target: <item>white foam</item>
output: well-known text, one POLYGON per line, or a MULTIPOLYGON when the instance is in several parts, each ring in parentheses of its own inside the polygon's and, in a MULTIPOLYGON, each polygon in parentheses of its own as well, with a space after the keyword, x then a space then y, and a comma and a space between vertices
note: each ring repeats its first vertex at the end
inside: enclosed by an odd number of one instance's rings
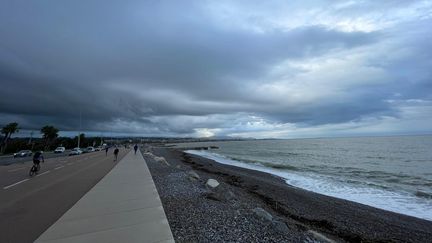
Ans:
POLYGON ((288 184, 311 191, 322 194, 352 201, 382 209, 412 216, 432 221, 432 200, 424 199, 413 196, 408 193, 396 192, 366 186, 362 185, 356 186, 338 181, 331 177, 327 176, 309 173, 294 172, 266 167, 260 164, 255 164, 247 163, 230 159, 222 155, 215 153, 206 151, 188 150, 187 153, 193 154, 211 159, 221 163, 249 169, 256 170, 276 175, 285 179, 288 184))

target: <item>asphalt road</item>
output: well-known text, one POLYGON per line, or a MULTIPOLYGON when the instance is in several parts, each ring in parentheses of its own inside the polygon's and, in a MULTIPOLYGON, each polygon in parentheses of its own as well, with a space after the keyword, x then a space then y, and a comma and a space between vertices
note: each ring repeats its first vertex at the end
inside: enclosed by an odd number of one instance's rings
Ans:
MULTIPOLYGON (((0 159, 0 165, 8 165, 16 163, 22 163, 31 160, 33 155, 31 156, 24 157, 20 157, 14 158, 13 155, 9 155, 5 156, 1 156, 0 159)), ((45 159, 50 158, 54 158, 68 156, 70 150, 67 150, 63 153, 46 152, 45 151, 43 155, 45 159)))
MULTIPOLYGON (((4 243, 13 242, 32 242, 48 228, 70 208, 87 192, 109 172, 116 164, 113 160, 112 150, 110 150, 108 156, 105 155, 105 151, 90 153, 68 157, 64 156, 60 157, 45 159, 45 163, 41 163, 41 169, 38 175, 30 178, 28 175, 32 162, 28 161, 7 166, 0 166, 0 242, 4 243)), ((119 160, 130 150, 120 149, 119 160)))

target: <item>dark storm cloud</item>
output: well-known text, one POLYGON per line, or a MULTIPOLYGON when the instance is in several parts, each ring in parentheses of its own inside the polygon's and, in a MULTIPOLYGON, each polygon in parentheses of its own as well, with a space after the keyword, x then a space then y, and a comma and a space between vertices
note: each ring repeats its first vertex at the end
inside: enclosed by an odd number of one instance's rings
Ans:
MULTIPOLYGON (((76 130, 79 125, 78 115, 82 113, 84 129, 96 131, 112 130, 150 134, 192 134, 196 129, 209 128, 228 128, 234 117, 243 123, 245 114, 263 117, 273 122, 310 124, 314 125, 352 121, 368 115, 396 115, 397 111, 385 100, 398 92, 410 98, 424 98, 430 89, 430 57, 425 53, 417 57, 429 44, 424 36, 406 40, 413 46, 420 45, 410 50, 409 58, 382 60, 380 55, 368 57, 366 65, 375 65, 392 73, 403 68, 406 75, 399 73, 388 76, 388 80, 374 84, 348 86, 339 90, 337 82, 351 82, 340 77, 323 82, 333 82, 335 93, 323 98, 311 98, 307 104, 302 98, 288 98, 256 90, 279 81, 271 78, 272 69, 288 60, 296 63, 337 53, 346 53, 337 58, 348 58, 357 51, 393 38, 399 30, 346 31, 317 23, 289 28, 277 27, 256 31, 246 27, 220 23, 216 12, 209 12, 211 2, 201 1, 178 2, 156 1, 35 1, 2 1, 0 8, 0 80, 2 88, 0 92, 0 125, 14 118, 28 128, 36 128, 50 122, 64 130, 76 130), (402 83, 408 75, 416 86, 402 83), (417 90, 419 86, 427 87, 421 91, 417 90), (413 65, 418 60, 422 61, 420 65, 413 65)), ((311 73, 308 68, 289 67, 291 71, 280 75, 285 78, 284 85, 289 86, 286 76, 297 78, 299 84, 321 79, 320 75, 303 80, 301 75, 311 73)), ((353 11, 353 6, 333 11, 336 15, 365 13, 365 10, 353 11)), ((427 19, 422 21, 425 36, 431 36, 426 26, 431 22, 427 19)), ((310 87, 308 94, 319 96, 319 88, 310 87)), ((242 3, 245 9, 253 9, 253 4, 242 3)), ((384 5, 371 5, 378 12, 384 5)), ((286 97, 297 96, 288 90, 286 97)))

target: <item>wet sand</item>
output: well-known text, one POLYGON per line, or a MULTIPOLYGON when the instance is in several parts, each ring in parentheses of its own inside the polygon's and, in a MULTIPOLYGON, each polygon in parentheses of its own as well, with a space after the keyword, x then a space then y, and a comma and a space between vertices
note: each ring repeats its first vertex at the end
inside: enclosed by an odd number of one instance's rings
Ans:
POLYGON ((224 241, 239 242, 395 242, 432 242, 432 222, 417 218, 383 210, 360 204, 315 193, 288 185, 282 178, 262 172, 221 164, 212 160, 189 154, 170 148, 158 148, 154 147, 150 149, 153 154, 164 157, 168 161, 168 165, 155 160, 149 156, 145 157, 159 193, 176 242, 220 242, 224 241), (206 181, 211 178, 221 183, 218 187, 217 191, 205 186, 206 181), (270 219, 257 212, 257 208, 263 209, 271 215, 270 219), (194 171, 199 175, 199 179, 191 178, 190 171, 194 171))

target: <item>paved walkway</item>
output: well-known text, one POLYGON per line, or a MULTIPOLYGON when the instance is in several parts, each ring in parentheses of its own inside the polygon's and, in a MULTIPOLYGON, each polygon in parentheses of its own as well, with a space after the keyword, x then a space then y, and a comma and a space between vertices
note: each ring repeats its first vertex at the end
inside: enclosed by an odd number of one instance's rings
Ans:
POLYGON ((35 242, 68 242, 73 243, 88 242, 174 242, 172 234, 167 220, 156 188, 144 159, 139 151, 136 155, 131 151, 96 185, 86 194, 54 224, 38 238, 35 242))

